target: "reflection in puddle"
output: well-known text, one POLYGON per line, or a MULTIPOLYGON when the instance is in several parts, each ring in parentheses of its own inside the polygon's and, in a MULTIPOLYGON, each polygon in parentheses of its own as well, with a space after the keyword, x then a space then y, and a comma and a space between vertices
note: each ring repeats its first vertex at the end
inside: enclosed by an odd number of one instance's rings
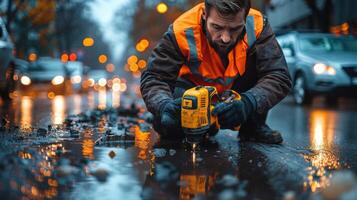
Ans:
POLYGON ((56 95, 52 101, 52 113, 51 120, 53 124, 62 124, 65 119, 66 111, 66 101, 64 96, 58 95, 57 97, 56 95))
POLYGON ((32 114, 33 102, 31 98, 32 97, 27 96, 23 96, 22 98, 21 96, 21 118, 20 125, 21 129, 26 129, 30 127, 32 123, 32 114))
POLYGON ((120 92, 118 91, 112 90, 112 107, 114 108, 118 108, 120 105, 120 92))
POLYGON ((95 101, 94 92, 93 91, 89 91, 87 96, 88 100, 86 101, 88 101, 88 105, 89 109, 94 109, 95 107, 95 101))
POLYGON ((92 137, 92 133, 90 129, 86 129, 83 134, 82 151, 83 158, 84 157, 90 159, 94 159, 94 142, 92 137))
POLYGON ((330 173, 326 170, 332 170, 339 169, 341 166, 338 156, 333 149, 334 140, 335 132, 336 118, 336 114, 333 112, 324 111, 320 110, 316 110, 311 112, 310 131, 310 140, 311 148, 314 153, 309 155, 305 155, 304 158, 311 163, 312 166, 307 169, 309 173, 307 179, 304 183, 304 189, 311 189, 312 192, 316 192, 318 190, 327 186, 331 177, 330 173))
POLYGON ((74 109, 73 113, 74 112, 73 114, 77 114, 81 113, 82 100, 81 95, 77 94, 76 93, 73 97, 74 105, 74 109))
POLYGON ((12 190, 19 191, 19 195, 22 196, 22 199, 51 199, 57 197, 59 184, 58 180, 55 176, 55 166, 58 161, 58 152, 65 152, 65 149, 61 143, 51 144, 43 146, 35 151, 40 154, 32 155, 33 151, 28 152, 27 150, 23 150, 18 152, 17 154, 20 159, 26 160, 27 166, 32 166, 33 168, 27 172, 31 172, 31 176, 30 174, 24 175, 22 170, 18 171, 20 174, 15 175, 23 178, 16 180, 10 180, 10 186, 12 190))
POLYGON ((144 131, 140 130, 139 126, 136 126, 135 129, 135 145, 138 149, 138 158, 142 160, 146 160, 149 154, 150 143, 150 139, 151 133, 149 132, 144 131))
POLYGON ((180 175, 180 182, 182 183, 180 187, 180 199, 191 199, 198 195, 202 195, 207 193, 212 189, 215 184, 216 180, 216 176, 214 175, 210 176, 206 175, 190 174, 184 174, 180 175))
POLYGON ((100 88, 98 92, 98 108, 103 110, 106 109, 107 97, 106 89, 104 88, 100 88))

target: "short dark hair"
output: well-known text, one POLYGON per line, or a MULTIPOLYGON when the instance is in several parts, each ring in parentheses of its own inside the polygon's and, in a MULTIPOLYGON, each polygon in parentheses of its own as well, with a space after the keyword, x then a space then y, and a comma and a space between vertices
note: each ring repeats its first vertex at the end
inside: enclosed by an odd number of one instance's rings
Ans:
POLYGON ((209 14, 209 12, 213 6, 218 12, 218 13, 224 16, 228 16, 235 15, 243 9, 244 9, 245 13, 246 17, 247 16, 251 7, 251 3, 250 0, 205 0, 205 7, 207 15, 209 14))

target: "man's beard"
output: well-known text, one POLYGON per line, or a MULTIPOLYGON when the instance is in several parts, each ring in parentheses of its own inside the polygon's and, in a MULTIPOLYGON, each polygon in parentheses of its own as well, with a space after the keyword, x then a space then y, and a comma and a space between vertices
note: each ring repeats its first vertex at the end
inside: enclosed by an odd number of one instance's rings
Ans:
POLYGON ((231 51, 229 50, 232 50, 236 43, 237 42, 233 42, 229 44, 225 45, 220 45, 219 43, 215 42, 212 40, 212 36, 211 35, 207 29, 207 26, 206 29, 206 36, 209 42, 209 43, 217 52, 218 53, 222 55, 229 54, 227 53, 231 51))

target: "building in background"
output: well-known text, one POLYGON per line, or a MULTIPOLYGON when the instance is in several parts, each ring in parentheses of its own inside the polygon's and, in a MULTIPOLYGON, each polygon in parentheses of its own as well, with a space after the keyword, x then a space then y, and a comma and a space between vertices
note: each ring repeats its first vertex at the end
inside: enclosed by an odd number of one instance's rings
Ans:
POLYGON ((274 30, 313 30, 325 32, 331 32, 337 34, 350 34, 357 35, 357 13, 355 9, 357 6, 357 1, 351 0, 253 0, 253 5, 256 4, 267 15, 274 30))

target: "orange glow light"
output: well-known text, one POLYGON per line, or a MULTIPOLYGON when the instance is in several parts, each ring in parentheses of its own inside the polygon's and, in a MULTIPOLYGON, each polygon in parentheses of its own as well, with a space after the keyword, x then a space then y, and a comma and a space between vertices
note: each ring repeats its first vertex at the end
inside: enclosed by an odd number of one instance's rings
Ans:
POLYGON ((139 52, 143 52, 147 49, 149 45, 149 41, 147 39, 143 39, 139 41, 136 46, 136 50, 139 52))
POLYGON ((131 56, 127 59, 127 63, 130 65, 136 64, 137 60, 138 62, 138 57, 134 55, 131 56))
POLYGON ((69 58, 68 54, 65 53, 61 55, 61 61, 64 62, 68 62, 69 58))
POLYGON ((83 42, 83 46, 88 47, 95 45, 94 44, 94 39, 90 37, 85 37, 87 38, 83 39, 82 44, 83 42))
POLYGON ((138 65, 140 69, 141 69, 145 68, 147 64, 145 60, 139 60, 138 65))
POLYGON ((137 64, 132 64, 134 65, 130 65, 129 69, 130 67, 130 71, 135 72, 137 72, 139 68, 137 64))
POLYGON ((31 53, 30 55, 29 53, 28 60, 31 62, 33 62, 37 60, 37 54, 33 53, 31 53))
POLYGON ((106 63, 108 59, 106 55, 102 54, 98 57, 98 59, 99 63, 103 64, 106 63))

